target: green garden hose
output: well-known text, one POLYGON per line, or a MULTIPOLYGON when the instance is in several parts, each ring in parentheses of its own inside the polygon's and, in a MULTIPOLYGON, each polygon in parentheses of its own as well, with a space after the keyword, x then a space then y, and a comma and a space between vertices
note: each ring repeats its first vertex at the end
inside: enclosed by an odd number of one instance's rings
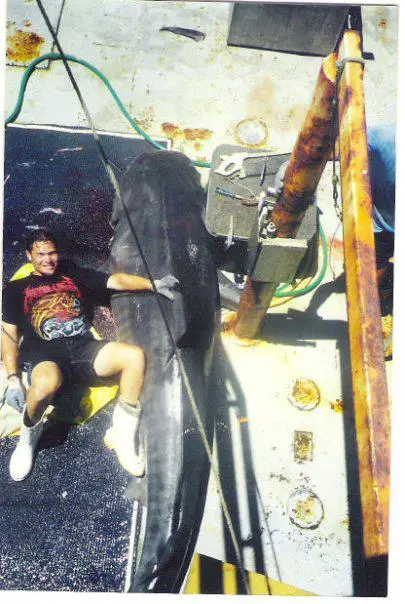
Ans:
MULTIPOLYGON (((65 55, 67 60, 81 65, 87 68, 100 78, 107 87, 119 108, 134 130, 155 147, 160 150, 165 150, 165 147, 150 137, 139 125, 128 112, 114 89, 107 78, 95 67, 86 61, 78 58, 72 55, 65 55)), ((16 105, 13 111, 5 122, 6 126, 16 120, 22 109, 26 88, 30 77, 40 63, 47 60, 51 61, 58 60, 62 60, 62 56, 58 53, 48 53, 33 60, 25 70, 21 81, 19 93, 16 105)), ((324 278, 327 268, 327 244, 325 235, 320 223, 319 230, 322 242, 323 256, 323 261, 320 273, 313 283, 304 288, 288 292, 286 290, 290 283, 283 284, 277 288, 274 296, 279 298, 284 297, 296 297, 304 295, 310 292, 318 286, 324 278)), ((192 161, 193 165, 199 167, 210 168, 210 162, 192 161)))
MULTIPOLYGON (((86 61, 70 55, 65 55, 67 60, 82 65, 87 68, 100 78, 107 87, 119 108, 131 125, 142 137, 156 148, 164 151, 165 147, 150 137, 129 114, 119 97, 107 78, 95 67, 86 61)), ((62 60, 62 56, 58 53, 47 53, 32 61, 26 69, 22 78, 17 102, 13 111, 6 120, 5 124, 6 126, 16 120, 22 108, 25 93, 29 78, 35 70, 38 64, 47 60, 51 61, 58 60, 62 60)), ((199 161, 192 161, 194 166, 210 168, 210 163, 199 161)))

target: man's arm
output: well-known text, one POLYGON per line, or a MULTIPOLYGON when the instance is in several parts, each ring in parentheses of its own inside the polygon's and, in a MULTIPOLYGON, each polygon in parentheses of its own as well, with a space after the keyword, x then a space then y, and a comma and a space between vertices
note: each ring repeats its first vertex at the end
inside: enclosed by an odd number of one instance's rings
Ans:
MULTIPOLYGON (((106 289, 116 291, 127 291, 132 292, 153 291, 152 283, 149 279, 137 275, 120 272, 114 273, 109 275, 103 271, 91 269, 74 267, 72 271, 73 276, 79 277, 81 281, 90 291, 99 292, 105 292, 106 289)), ((179 282, 173 275, 167 275, 154 281, 157 293, 173 301, 174 297, 173 291, 179 282)))
POLYGON ((107 288, 118 291, 152 291, 152 285, 149 279, 125 273, 113 273, 108 279, 107 284, 107 288))
MULTIPOLYGON (((107 284, 107 288, 117 291, 153 291, 152 283, 149 279, 125 273, 113 273, 108 279, 107 284)), ((161 295, 172 301, 174 298, 173 290, 179 283, 177 279, 172 275, 168 275, 166 276, 154 281, 157 292, 161 295)))
POLYGON ((2 359, 8 375, 17 374, 18 370, 18 362, 19 348, 18 344, 19 338, 18 327, 12 324, 6 323, 3 320, 2 324, 1 343, 2 359))

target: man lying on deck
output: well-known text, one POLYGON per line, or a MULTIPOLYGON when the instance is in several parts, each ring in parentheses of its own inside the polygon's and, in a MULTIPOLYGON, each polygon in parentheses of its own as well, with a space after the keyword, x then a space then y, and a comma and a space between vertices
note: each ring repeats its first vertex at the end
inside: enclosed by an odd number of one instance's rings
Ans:
MULTIPOLYGON (((33 266, 33 272, 27 277, 8 283, 3 292, 2 357, 8 376, 7 404, 23 412, 20 439, 10 461, 10 476, 17 481, 25 480, 33 467, 35 450, 43 429, 44 414, 53 397, 64 384, 73 383, 96 385, 111 376, 119 376, 119 397, 113 413, 111 434, 116 452, 123 467, 136 476, 143 475, 145 467, 142 447, 137 444, 141 409, 139 398, 143 386, 146 363, 144 351, 136 346, 118 342, 96 340, 90 330, 94 296, 107 290, 122 291, 152 291, 150 279, 124 273, 107 274, 100 271, 80 268, 59 258, 56 239, 50 231, 38 230, 29 235, 26 242, 26 256, 33 266), (32 369, 30 385, 26 393, 19 374, 20 362, 29 362, 32 369), (19 348, 20 336, 24 338, 19 348)), ((169 274, 155 282, 157 293, 173 301, 173 289, 179 281, 169 274)))

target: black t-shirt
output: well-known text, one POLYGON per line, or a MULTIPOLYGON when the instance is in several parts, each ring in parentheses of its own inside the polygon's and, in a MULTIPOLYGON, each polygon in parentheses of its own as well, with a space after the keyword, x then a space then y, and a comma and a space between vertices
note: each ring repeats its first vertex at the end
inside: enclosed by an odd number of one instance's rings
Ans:
POLYGON ((108 279, 110 275, 96 270, 80 268, 71 263, 62 261, 56 274, 52 276, 39 276, 32 274, 24 278, 9 282, 3 290, 3 322, 18 326, 20 335, 24 336, 24 348, 30 347, 40 340, 47 341, 86 334, 90 331, 94 305, 97 301, 97 297, 105 293, 108 279))

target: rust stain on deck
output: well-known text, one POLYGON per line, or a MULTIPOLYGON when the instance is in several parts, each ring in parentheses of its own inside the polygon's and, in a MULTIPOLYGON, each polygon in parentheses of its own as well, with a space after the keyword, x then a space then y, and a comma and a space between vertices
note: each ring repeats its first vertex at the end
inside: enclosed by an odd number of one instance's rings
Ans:
POLYGON ((154 121, 155 117, 154 106, 150 105, 139 115, 137 119, 138 123, 143 129, 148 130, 152 128, 154 121))
POLYGON ((202 129, 194 128, 196 129, 189 128, 185 128, 183 131, 186 140, 194 141, 199 140, 207 140, 211 138, 213 133, 211 130, 206 129, 202 129))
POLYGON ((40 50, 45 41, 44 38, 34 32, 28 31, 23 31, 19 29, 15 31, 15 33, 9 36, 7 42, 8 46, 7 47, 6 55, 8 59, 17 62, 28 62, 40 56, 40 50))
POLYGON ((197 150, 201 149, 200 141, 205 141, 210 139, 213 135, 213 131, 208 129, 200 128, 184 128, 184 129, 177 125, 173 124, 169 122, 166 122, 161 124, 162 131, 164 132, 165 136, 171 139, 175 142, 193 142, 200 147, 197 150))
POLYGON ((318 496, 313 492, 307 489, 299 489, 290 495, 287 505, 287 511, 291 522, 297 526, 304 529, 316 529, 322 521, 324 517, 324 511, 322 503, 318 496))
POLYGON ((182 133, 182 130, 177 126, 171 123, 166 123, 166 122, 161 125, 161 127, 164 133, 168 138, 172 138, 173 139, 181 137, 182 133))
POLYGON ((328 237, 327 239, 328 243, 328 248, 332 254, 334 258, 338 258, 342 261, 344 254, 344 250, 343 241, 339 239, 335 238, 328 237))
POLYGON ((343 413, 344 409, 344 405, 342 400, 340 399, 336 399, 335 401, 329 402, 330 407, 334 412, 339 413, 343 413))
POLYGON ((256 339, 240 337, 235 333, 234 329, 237 324, 237 313, 233 311, 229 311, 221 320, 221 332, 223 336, 228 338, 240 346, 249 347, 256 347, 259 345, 266 344, 259 339, 256 339))

